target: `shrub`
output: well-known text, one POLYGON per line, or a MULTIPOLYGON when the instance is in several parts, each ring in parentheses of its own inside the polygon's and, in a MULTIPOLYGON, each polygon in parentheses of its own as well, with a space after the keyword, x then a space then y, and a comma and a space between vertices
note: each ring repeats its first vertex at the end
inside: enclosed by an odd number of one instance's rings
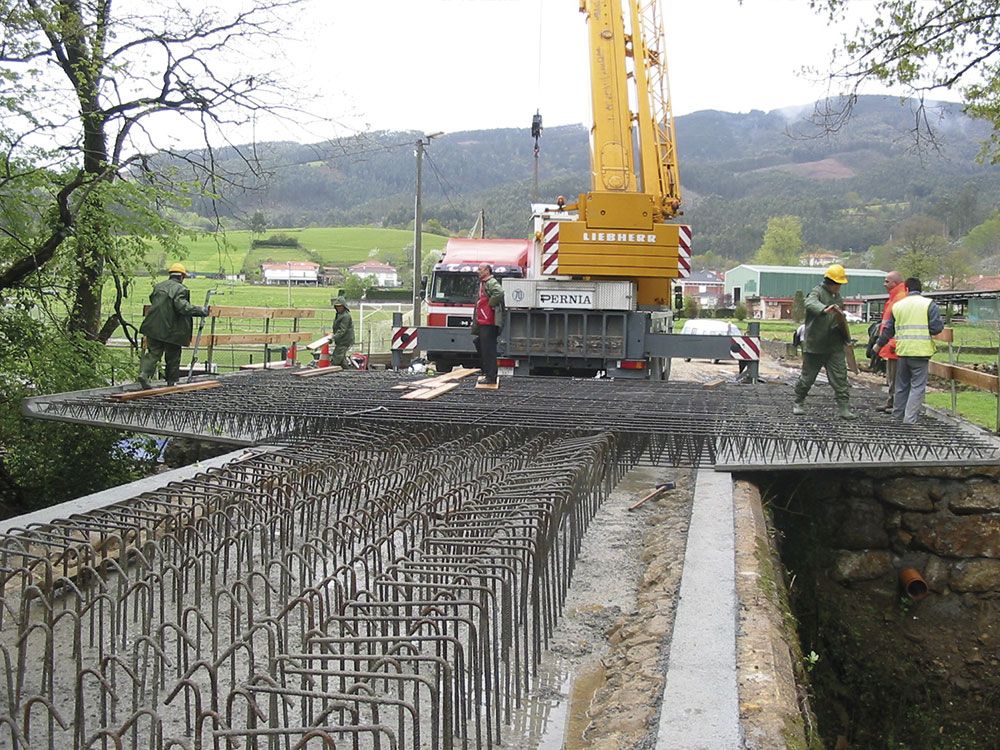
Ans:
POLYGON ((748 311, 746 307, 743 303, 739 303, 736 307, 734 311, 734 317, 739 321, 744 321, 748 315, 748 311))

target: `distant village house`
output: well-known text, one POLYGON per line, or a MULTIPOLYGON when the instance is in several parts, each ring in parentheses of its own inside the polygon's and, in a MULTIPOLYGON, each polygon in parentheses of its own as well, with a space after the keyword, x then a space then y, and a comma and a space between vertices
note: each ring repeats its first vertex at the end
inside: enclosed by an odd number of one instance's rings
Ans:
POLYGON ((679 287, 684 298, 690 297, 696 299, 700 309, 713 309, 719 307, 725 294, 725 283, 723 278, 714 272, 710 271, 699 271, 692 273, 687 277, 678 279, 674 283, 675 287, 679 287))
POLYGON ((290 261, 288 262, 269 262, 261 264, 261 275, 265 285, 319 285, 319 264, 311 262, 299 261, 290 261))
POLYGON ((820 251, 811 253, 801 256, 800 261, 800 265, 812 267, 821 267, 825 268, 833 264, 842 262, 842 259, 837 254, 827 251, 820 251))
POLYGON ((377 287, 395 287, 400 286, 396 268, 388 264, 377 261, 368 261, 356 264, 348 269, 350 273, 360 278, 370 278, 377 287))

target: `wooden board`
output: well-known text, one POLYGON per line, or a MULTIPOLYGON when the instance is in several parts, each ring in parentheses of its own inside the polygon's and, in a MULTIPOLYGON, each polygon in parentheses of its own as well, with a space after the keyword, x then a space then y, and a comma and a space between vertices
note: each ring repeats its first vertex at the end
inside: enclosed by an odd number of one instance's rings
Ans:
POLYGON ((479 368, 456 368, 448 373, 433 377, 410 382, 411 383, 403 384, 407 387, 434 387, 438 385, 462 379, 463 378, 480 372, 479 368))
POLYGON ((941 333, 937 334, 932 337, 933 339, 949 343, 953 342, 953 336, 954 332, 953 328, 944 328, 941 333))
POLYGON ((331 343, 333 337, 329 335, 325 335, 320 338, 306 345, 305 349, 314 350, 320 348, 324 344, 331 343))
MULTIPOLYGON (((316 310, 300 308, 274 308, 214 305, 210 304, 208 317, 217 318, 272 319, 311 318, 316 317, 316 310)), ((143 306, 143 314, 146 315, 150 308, 149 304, 143 306)))
POLYGON ((295 376, 305 378, 309 378, 332 373, 344 371, 342 366, 329 366, 328 367, 318 368, 313 368, 305 369, 299 372, 294 373, 295 376))
POLYGON ((447 382, 431 388, 423 388, 406 393, 401 396, 401 399, 410 400, 430 400, 450 391, 458 387, 459 383, 455 382, 447 382))
POLYGON ((952 379, 975 388, 993 393, 1000 393, 1000 378, 990 374, 955 365, 935 361, 931 361, 929 368, 930 374, 946 379, 952 379))
POLYGON ((110 398, 117 401, 126 401, 174 393, 192 391, 205 389, 209 389, 221 386, 221 382, 216 380, 189 383, 181 385, 170 386, 125 392, 111 395, 110 398))
POLYGON ((228 334, 218 334, 211 336, 202 335, 202 346, 217 346, 239 344, 288 344, 312 337, 315 333, 292 332, 274 333, 262 333, 228 334))

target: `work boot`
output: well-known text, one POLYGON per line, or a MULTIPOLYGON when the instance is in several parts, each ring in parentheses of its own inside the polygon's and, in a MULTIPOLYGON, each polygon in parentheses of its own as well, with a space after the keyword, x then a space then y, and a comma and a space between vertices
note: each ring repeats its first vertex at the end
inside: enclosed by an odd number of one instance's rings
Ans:
POLYGON ((857 415, 851 411, 849 406, 847 403, 838 405, 838 415, 841 419, 848 420, 853 420, 857 418, 857 415))
POLYGON ((793 415, 801 416, 806 414, 805 413, 804 403, 796 400, 793 404, 792 411, 793 415))
POLYGON ((152 388, 151 384, 148 378, 140 374, 138 378, 138 382, 140 386, 143 390, 147 390, 152 388))

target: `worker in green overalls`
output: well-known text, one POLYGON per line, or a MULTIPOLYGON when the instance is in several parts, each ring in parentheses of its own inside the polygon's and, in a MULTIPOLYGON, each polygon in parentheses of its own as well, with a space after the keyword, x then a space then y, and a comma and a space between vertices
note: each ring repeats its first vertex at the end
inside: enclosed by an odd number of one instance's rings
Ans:
POLYGON ((190 292, 182 283, 186 275, 186 268, 180 263, 174 263, 168 270, 169 278, 155 285, 150 296, 150 307, 138 331, 146 337, 146 352, 141 356, 138 381, 144 389, 150 389, 160 358, 164 357, 166 384, 173 387, 180 379, 181 348, 189 344, 192 336, 193 317, 204 317, 208 315, 208 308, 194 305, 190 302, 190 292))
POLYGON ((805 300, 805 331, 802 344, 802 370, 794 388, 793 415, 805 415, 804 401, 820 370, 824 367, 836 397, 838 417, 851 421, 857 417, 849 408, 849 387, 844 346, 849 340, 846 323, 843 317, 843 301, 839 292, 842 285, 849 283, 845 271, 841 264, 833 264, 826 270, 822 283, 813 288, 805 300))
POLYGON ((345 297, 339 296, 334 301, 334 306, 336 313, 333 324, 331 335, 334 347, 330 361, 331 366, 350 367, 347 356, 348 349, 354 345, 355 339, 353 322, 351 314, 347 306, 345 297))

